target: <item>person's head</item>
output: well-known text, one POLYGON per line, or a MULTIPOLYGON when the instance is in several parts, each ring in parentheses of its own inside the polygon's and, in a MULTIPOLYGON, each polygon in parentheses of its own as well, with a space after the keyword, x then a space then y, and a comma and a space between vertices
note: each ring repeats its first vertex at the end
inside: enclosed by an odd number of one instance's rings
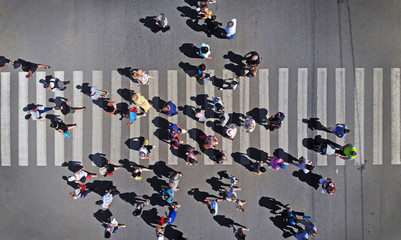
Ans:
POLYGON ((134 94, 132 97, 132 99, 135 103, 137 101, 139 97, 138 94, 134 94))
POLYGON ((327 189, 327 190, 330 194, 334 194, 336 191, 336 187, 331 187, 330 185, 327 189))
POLYGON ((163 107, 162 110, 164 112, 165 112, 169 111, 170 107, 167 105, 163 107))
POLYGON ((173 182, 169 182, 169 187, 171 188, 175 186, 175 183, 173 182))
POLYGON ((256 60, 260 57, 256 54, 255 53, 252 57, 251 56, 252 60, 256 60))
POLYGON ((199 65, 199 69, 202 71, 205 71, 207 69, 206 65, 202 63, 203 64, 199 65))
POLYGON ((352 156, 356 156, 357 154, 358 153, 354 151, 350 151, 349 154, 352 156))
POLYGON ((312 170, 313 170, 315 166, 311 165, 309 165, 309 164, 305 166, 306 169, 311 171, 312 170))
POLYGON ((104 237, 106 238, 110 238, 111 236, 111 231, 107 230, 106 231, 104 237))
POLYGON ((70 192, 69 195, 71 197, 76 197, 76 193, 74 192, 70 192))
POLYGON ((291 205, 287 204, 285 207, 287 211, 291 211, 292 209, 291 205))
POLYGON ((164 198, 166 200, 170 198, 172 196, 168 193, 165 193, 164 198))
POLYGON ((205 54, 208 53, 209 49, 209 48, 205 46, 200 48, 201 53, 205 54))
POLYGON ((14 69, 21 67, 21 63, 18 61, 14 61, 14 65, 13 63, 14 69))
POLYGON ((242 211, 243 213, 244 211, 245 210, 243 206, 239 205, 241 206, 238 206, 238 210, 242 211))
POLYGON ((163 18, 165 18, 165 14, 163 13, 162 13, 159 15, 163 18))
POLYGON ((205 1, 206 2, 201 2, 200 4, 200 8, 207 8, 208 6, 207 2, 205 1))
POLYGON ((179 147, 179 139, 177 138, 173 138, 170 142, 170 143, 172 147, 177 148, 179 147))
POLYGON ((25 117, 26 120, 29 120, 31 118, 31 114, 27 114, 25 117))
POLYGON ((105 105, 103 108, 106 112, 113 112, 114 110, 114 106, 105 105))
POLYGON ((249 124, 249 128, 252 129, 256 128, 255 127, 255 122, 254 124, 253 122, 249 124))
POLYGON ((197 161, 196 160, 194 157, 190 157, 189 160, 190 163, 193 164, 197 161))
POLYGON ((257 72, 257 68, 254 66, 253 65, 250 69, 250 72, 255 73, 257 72))
POLYGON ((232 26, 233 28, 234 22, 233 21, 229 21, 227 24, 227 26, 231 28, 232 26))
POLYGON ((231 199, 232 201, 236 201, 237 200, 237 196, 235 195, 233 195, 231 199))
POLYGON ((211 18, 212 21, 215 21, 216 19, 216 15, 212 15, 211 18))
POLYGON ((351 131, 348 129, 343 129, 342 132, 345 133, 349 133, 351 131))
POLYGON ((318 233, 314 230, 312 230, 310 234, 311 236, 315 237, 317 234, 318 233))
POLYGON ((215 214, 216 212, 216 210, 215 209, 211 209, 210 212, 211 214, 215 214))
POLYGON ((260 170, 260 172, 263 172, 261 173, 266 172, 266 168, 265 167, 261 167, 260 170))
POLYGON ((140 157, 145 157, 147 155, 143 152, 141 152, 140 155, 140 157))
POLYGON ((138 79, 143 77, 143 74, 138 72, 135 72, 133 78, 134 78, 138 79))

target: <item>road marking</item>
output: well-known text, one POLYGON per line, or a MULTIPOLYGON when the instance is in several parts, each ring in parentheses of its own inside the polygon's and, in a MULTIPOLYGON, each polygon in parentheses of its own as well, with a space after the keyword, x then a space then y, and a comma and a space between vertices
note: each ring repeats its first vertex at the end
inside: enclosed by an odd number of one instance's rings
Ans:
MULTIPOLYGON (((64 135, 57 131, 55 131, 55 157, 54 162, 55 160, 55 166, 61 166, 64 161, 65 152, 64 139, 65 138, 64 135)), ((59 79, 60 81, 64 81, 64 72, 62 71, 55 71, 54 73, 54 77, 59 79)), ((59 96, 60 97, 64 97, 64 92, 62 91, 57 91, 59 92, 55 92, 55 97, 59 96)), ((70 124, 71 123, 65 122, 66 124, 70 124)), ((71 134, 71 133, 69 130, 69 134, 71 134)), ((73 130, 71 130, 71 131, 75 131, 73 130)))
MULTIPOLYGON (((129 126, 127 126, 125 122, 124 127, 125 129, 129 128, 130 134, 129 138, 131 139, 134 138, 139 139, 141 135, 140 131, 141 121, 142 121, 141 118, 138 118, 135 122, 135 123, 129 126)), ((129 161, 133 161, 138 163, 140 162, 138 157, 139 155, 139 153, 138 152, 134 150, 135 145, 136 145, 134 141, 131 140, 130 143, 129 161), (134 160, 138 159, 138 161, 136 161, 134 160)), ((135 89, 135 93, 136 93, 140 92, 140 88, 136 82, 130 81, 130 90, 131 90, 135 89)), ((149 110, 152 111, 153 109, 149 110)), ((129 121, 128 119, 128 121, 127 124, 129 121)))
MULTIPOLYGON (((103 142, 103 109, 97 106, 93 103, 92 104, 92 154, 101 153, 103 153, 103 146, 102 148, 103 142)), ((102 87, 102 83, 103 79, 102 75, 102 71, 92 71, 92 86, 94 86, 99 90, 103 90, 102 87)), ((92 162, 92 166, 96 166, 95 162, 92 162)))
POLYGON ((298 151, 298 157, 303 156, 307 159, 307 150, 303 145, 303 140, 307 135, 307 125, 301 121, 308 118, 307 109, 307 98, 308 76, 308 69, 306 68, 299 68, 298 71, 298 82, 297 105, 297 129, 298 151))
MULTIPOLYGON (((111 115, 111 130, 110 155, 110 159, 112 162, 117 164, 121 157, 121 130, 122 124, 117 115, 111 115)), ((111 74, 111 101, 115 101, 115 105, 121 102, 122 100, 121 96, 117 93, 118 89, 122 88, 121 87, 121 82, 122 78, 120 74, 116 71, 114 70, 111 74)))
MULTIPOLYGON (((36 149, 37 154, 36 156, 37 162, 37 166, 46 166, 47 160, 47 155, 46 132, 47 122, 40 121, 36 121, 36 149)), ((46 92, 48 90, 44 88, 42 83, 38 82, 41 80, 45 80, 46 74, 46 72, 36 72, 36 104, 40 104, 44 106, 46 106, 47 101, 46 98, 46 92)), ((46 119, 44 115, 46 114, 43 114, 43 119, 46 119)))
MULTIPOLYGON (((225 104, 225 108, 228 114, 233 112, 233 90, 223 90, 222 93, 222 100, 225 104)), ((226 151, 225 155, 226 153, 227 160, 223 161, 224 166, 225 165, 232 165, 232 157, 230 157, 232 150, 232 140, 228 140, 230 139, 224 137, 222 140, 222 150, 226 151)), ((228 78, 232 78, 234 77, 234 73, 232 71, 224 69, 223 72, 223 80, 228 78)))
MULTIPOLYGON (((264 108, 270 111, 269 106, 269 70, 267 69, 261 69, 259 72, 259 108, 264 108)), ((261 150, 263 150, 267 153, 271 155, 270 148, 270 134, 265 130, 267 129, 263 126, 259 126, 260 136, 260 146, 261 150)), ((268 116, 260 116, 259 122, 260 121, 261 122, 263 117, 264 118, 268 119, 268 116)), ((261 154, 261 160, 264 156, 264 154, 262 151, 261 154)))
MULTIPOLYGON (((214 91, 214 87, 211 82, 208 84, 204 83, 204 91, 207 96, 207 98, 205 98, 205 106, 207 106, 208 102, 207 104, 208 99, 211 100, 214 96, 215 98, 214 91)), ((204 160, 204 165, 214 165, 215 162, 209 158, 206 154, 203 154, 204 160)), ((207 127, 205 122, 204 126, 205 134, 209 136, 210 135, 215 135, 211 127, 207 127)), ((211 76, 211 79, 214 75, 214 70, 209 70, 209 72, 211 76)))
POLYGON ((24 116, 28 113, 23 112, 23 110, 28 104, 28 79, 24 76, 28 73, 24 72, 19 72, 19 81, 18 88, 19 92, 18 95, 19 109, 18 124, 19 122, 18 129, 18 150, 19 166, 28 166, 28 123, 24 116))
MULTIPOLYGON (((177 75, 177 70, 168 70, 167 73, 167 79, 168 83, 167 86, 168 90, 167 91, 167 97, 168 97, 167 101, 171 101, 178 106, 178 98, 177 93, 178 95, 177 86, 178 82, 177 75)), ((178 163, 178 158, 172 154, 172 152, 169 148, 168 153, 168 164, 171 165, 177 165, 178 163)), ((178 122, 178 115, 173 115, 175 116, 169 117, 172 120, 169 122, 176 123, 178 122)), ((184 127, 188 130, 188 126, 184 127)), ((187 135, 189 135, 188 132, 187 135)))
MULTIPOLYGON (((11 161, 10 128, 11 124, 10 115, 10 72, 1 72, 1 77, 0 81, 1 85, 1 129, 1 166, 11 166, 11 161)), ((24 118, 21 119, 25 120, 24 118)))
POLYGON ((376 165, 382 164, 382 157, 383 159, 382 151, 383 137, 382 133, 383 129, 383 75, 383 68, 374 68, 373 73, 373 138, 374 142, 373 143, 373 164, 376 165))
POLYGON ((358 155, 355 159, 355 165, 360 165, 364 163, 364 131, 365 133, 364 126, 364 89, 365 73, 364 68, 355 68, 355 88, 356 86, 355 93, 355 109, 354 113, 355 119, 354 117, 355 125, 354 123, 355 132, 354 143, 358 151, 358 155))
POLYGON ((400 149, 401 139, 400 130, 401 132, 400 123, 400 68, 392 68, 391 71, 391 128, 391 152, 392 150, 391 159, 391 164, 400 164, 400 149))
MULTIPOLYGON (((278 111, 289 115, 288 112, 288 97, 289 79, 288 81, 289 76, 289 72, 288 68, 280 68, 279 71, 279 84, 278 105, 278 111)), ((278 132, 279 148, 282 148, 284 152, 288 151, 288 124, 287 122, 283 122, 281 127, 278 132)), ((286 160, 288 159, 283 159, 286 160)))
MULTIPOLYGON (((317 71, 317 117, 321 123, 322 125, 327 126, 327 68, 318 68, 317 71)), ((317 154, 317 165, 320 166, 327 166, 327 156, 321 155, 322 154, 317 154)), ((323 139, 327 139, 327 134, 324 130, 319 133, 323 139)))
MULTIPOLYGON (((190 77, 187 73, 186 76, 186 106, 191 106, 195 103, 191 100, 192 94, 196 97, 196 81, 197 81, 195 77, 190 77)), ((186 127, 188 131, 196 128, 196 121, 190 118, 191 117, 186 117, 186 127)), ((186 136, 186 142, 188 145, 196 147, 196 141, 192 139, 191 138, 189 133, 187 133, 186 136)), ((189 108, 184 110, 186 111, 193 111, 188 107, 189 108)), ((192 113, 187 113, 190 114, 192 113)))
MULTIPOLYGON (((73 123, 76 123, 78 127, 73 129, 72 134, 73 141, 72 142, 72 151, 73 161, 83 161, 83 113, 74 113, 73 116, 73 123)), ((73 98, 72 100, 73 106, 82 107, 83 105, 83 94, 79 91, 75 89, 74 88, 78 85, 82 86, 83 80, 83 72, 81 71, 73 71, 73 83, 71 87, 72 89, 73 87, 73 98)))
MULTIPOLYGON (((244 114, 249 111, 249 103, 250 85, 249 81, 251 81, 248 77, 244 77, 241 79, 240 90, 240 95, 239 104, 240 114, 244 114)), ((241 141, 240 148, 240 153, 242 153, 247 154, 247 150, 249 147, 249 142, 250 140, 249 133, 246 132, 243 126, 242 127, 238 127, 238 130, 237 135, 240 134, 240 143, 241 141)))
MULTIPOLYGON (((343 68, 336 68, 335 77, 336 75, 336 84, 335 88, 336 96, 336 123, 345 123, 345 69, 343 68)), ((336 165, 345 165, 345 161, 343 159, 336 157, 336 165)), ((343 138, 338 138, 337 143, 342 146, 345 144, 343 138)))
MULTIPOLYGON (((160 140, 158 140, 154 133, 159 125, 159 120, 154 120, 154 119, 158 117, 160 117, 159 113, 153 109, 150 109, 148 113, 149 123, 149 143, 152 145, 156 146, 156 148, 152 149, 150 156, 155 156, 154 158, 150 159, 149 160, 149 165, 154 164, 160 160, 164 161, 167 159, 160 159, 159 156, 159 146, 160 140), (153 121, 156 123, 154 125, 153 121)), ((159 92, 159 78, 158 71, 152 70, 150 72, 149 70, 149 75, 153 77, 154 79, 150 81, 149 90, 149 94, 148 99, 153 99, 153 97, 158 96, 159 92)))

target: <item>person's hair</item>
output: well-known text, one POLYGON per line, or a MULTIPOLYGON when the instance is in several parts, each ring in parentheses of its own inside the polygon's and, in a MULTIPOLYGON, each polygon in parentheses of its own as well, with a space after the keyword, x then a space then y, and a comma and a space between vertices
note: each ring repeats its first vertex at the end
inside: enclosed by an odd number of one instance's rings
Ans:
POLYGON ((27 114, 25 117, 26 120, 29 120, 31 118, 31 114, 27 114))
POLYGON ((308 170, 313 170, 314 168, 315 167, 311 165, 307 165, 304 167, 308 170))
POLYGON ((329 193, 330 193, 334 194, 336 191, 336 187, 328 187, 328 189, 327 189, 329 193))
POLYGON ((206 65, 202 63, 199 67, 199 68, 201 71, 205 71, 206 69, 206 65))
POLYGON ((45 83, 43 85, 44 88, 48 88, 49 86, 49 84, 45 83))
POLYGON ((357 154, 358 153, 354 151, 350 151, 350 153, 352 156, 356 156, 357 154))
POLYGON ((106 238, 110 238, 111 236, 111 232, 110 232, 106 230, 104 237, 106 238))
POLYGON ((200 8, 207 8, 208 6, 207 2, 201 2, 200 4, 200 8))
POLYGON ((205 46, 203 48, 202 46, 200 50, 201 52, 202 53, 206 54, 209 50, 209 48, 205 46))
POLYGON ((216 15, 212 15, 211 18, 212 21, 216 20, 216 15))
POLYGON ((130 118, 130 114, 128 113, 126 114, 125 115, 126 118, 130 118))
POLYGON ((230 21, 226 24, 230 27, 233 27, 234 23, 233 21, 230 21))
POLYGON ((312 235, 310 236, 314 236, 313 237, 317 235, 317 232, 314 230, 312 230, 310 234, 312 235))
POLYGON ((165 193, 164 197, 165 199, 169 199, 171 197, 169 193, 165 193))
POLYGON ((134 72, 134 74, 133 78, 142 78, 143 76, 143 74, 138 72, 134 72))
POLYGON ((139 97, 138 94, 134 94, 132 97, 132 99, 135 103, 137 101, 139 97))
POLYGON ((146 156, 146 155, 143 151, 142 153, 141 151, 140 156, 146 156))
POLYGON ((111 192, 112 191, 112 187, 108 187, 106 190, 106 192, 111 192))
POLYGON ((179 146, 179 139, 175 138, 170 141, 170 142, 172 146, 177 147, 179 146))
POLYGON ((343 133, 349 133, 351 131, 348 129, 343 129, 343 133))
POLYGON ((236 194, 235 196, 234 194, 231 199, 233 201, 235 201, 237 198, 236 194))
POLYGON ((260 170, 260 172, 266 172, 266 168, 265 167, 261 167, 260 170))
POLYGON ((251 128, 255 128, 255 123, 250 123, 249 126, 251 128))
POLYGON ((212 209, 210 210, 211 214, 215 214, 216 210, 214 209, 212 209))
POLYGON ((196 159, 194 158, 189 158, 189 162, 193 164, 194 163, 196 162, 196 159))
POLYGON ((221 159, 222 160, 226 160, 227 159, 226 156, 222 156, 221 159))
POLYGON ((168 106, 166 105, 167 106, 163 106, 162 111, 163 111, 167 112, 168 110, 168 106))
POLYGON ((245 211, 243 210, 245 210, 243 206, 238 206, 238 209, 243 212, 245 211))
POLYGON ((257 68, 254 66, 253 65, 250 69, 250 72, 254 73, 257 72, 257 68))
POLYGON ((113 112, 114 110, 114 106, 105 105, 103 108, 103 110, 105 110, 107 112, 113 112))
POLYGON ((76 195, 76 193, 74 192, 70 192, 69 195, 71 197, 75 197, 76 195))

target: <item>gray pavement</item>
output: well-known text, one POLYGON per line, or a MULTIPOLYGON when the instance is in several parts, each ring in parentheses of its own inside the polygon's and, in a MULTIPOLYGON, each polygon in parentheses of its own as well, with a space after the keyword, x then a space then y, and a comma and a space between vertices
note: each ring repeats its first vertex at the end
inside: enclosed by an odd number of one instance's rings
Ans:
MULTIPOLYGON (((334 0, 232 1, 219 0, 210 7, 223 25, 232 18, 238 18, 237 34, 234 40, 208 38, 186 15, 197 1, 154 1, 19 1, 1 0, 0 5, 0 54, 13 59, 19 57, 52 66, 52 71, 65 71, 65 79, 72 79, 72 71, 83 71, 84 81, 91 82, 93 70, 101 70, 104 74, 103 88, 111 90, 111 84, 107 79, 113 69, 130 66, 159 71, 160 97, 167 100, 166 70, 178 70, 179 86, 178 103, 183 106, 187 97, 202 93, 204 86, 197 84, 193 92, 186 93, 185 73, 178 64, 182 62, 197 66, 203 61, 189 57, 179 50, 184 43, 192 43, 196 46, 205 41, 211 46, 213 59, 206 63, 219 74, 231 62, 223 57, 229 50, 241 55, 256 49, 263 58, 261 69, 269 69, 269 82, 270 114, 278 110, 279 68, 289 68, 290 79, 288 107, 289 113, 285 122, 289 127, 289 153, 296 156, 297 150, 297 76, 297 68, 308 68, 308 117, 317 116, 316 67, 328 68, 327 95, 327 119, 332 125, 335 121, 335 68, 346 68, 346 122, 352 130, 357 127, 354 123, 354 68, 365 68, 365 148, 358 151, 364 151, 366 165, 362 167, 350 162, 343 166, 335 165, 335 158, 329 157, 327 166, 318 166, 314 173, 333 178, 338 189, 335 195, 324 194, 293 176, 295 166, 280 172, 267 171, 263 176, 256 176, 234 161, 232 165, 202 165, 187 167, 181 159, 178 165, 169 167, 184 173, 176 199, 182 206, 173 227, 166 234, 169 239, 177 239, 181 235, 190 239, 235 239, 227 226, 231 220, 250 229, 247 239, 283 239, 283 233, 270 218, 274 216, 266 199, 271 198, 313 217, 318 229, 317 239, 378 239, 397 240, 401 232, 398 226, 401 218, 397 212, 400 205, 400 166, 391 164, 391 102, 390 68, 401 66, 399 38, 401 34, 400 3, 396 1, 352 0, 338 2, 334 0), (205 205, 188 192, 194 188, 218 196, 206 179, 217 176, 222 169, 240 177, 239 197, 248 201, 245 213, 238 212, 230 201, 219 204, 219 217, 213 218, 205 205), (383 165, 372 165, 373 129, 372 117, 373 72, 374 67, 383 68, 383 165), (172 29, 165 33, 154 33, 140 22, 141 18, 165 12, 172 29)), ((92 192, 87 198, 73 201, 68 194, 72 189, 62 177, 73 174, 66 167, 54 166, 55 138, 53 129, 47 129, 47 166, 36 167, 36 123, 29 121, 29 166, 18 166, 18 75, 9 67, 11 74, 11 167, 0 167, 1 208, 0 233, 1 239, 102 239, 104 230, 100 220, 99 207, 94 203, 102 197, 92 192)), ((140 219, 132 216, 132 196, 152 195, 154 191, 150 183, 155 173, 145 173, 142 181, 134 183, 125 169, 120 169, 111 177, 93 179, 99 181, 112 181, 122 193, 114 199, 111 210, 114 217, 128 227, 113 235, 112 239, 156 239, 151 222, 155 214, 163 215, 168 209, 152 204, 140 219)), ((99 172, 87 157, 92 151, 91 111, 84 111, 83 159, 72 159, 72 139, 65 139, 65 161, 80 160, 89 172, 99 172)), ((110 117, 103 114, 103 152, 110 156, 110 117)), ((250 109, 257 105, 261 97, 258 93, 258 81, 250 81, 250 109)), ((124 144, 130 136, 123 121, 121 159, 128 158, 130 150, 124 144)), ((259 143, 261 133, 256 131, 249 136, 248 146, 264 149, 259 143)), ((279 148, 277 131, 270 133, 271 149, 279 148)), ((149 122, 142 121, 139 135, 149 137, 149 122)), ((166 161, 167 148, 160 142, 160 160, 166 161)), ((233 142, 233 149, 240 149, 242 144, 237 137, 233 142)), ((28 81, 28 89, 35 89, 35 76, 28 81)), ((28 101, 35 102, 37 92, 31 90, 28 101)), ((84 96, 84 105, 91 109, 93 104, 84 96)), ((316 163, 316 153, 308 151, 309 157, 316 163)), ((122 81, 122 88, 130 88, 129 80, 122 81)), ((318 132, 309 130, 306 137, 314 137, 318 132)), ((233 93, 233 99, 240 101, 239 91, 233 93)), ((185 122, 187 117, 180 113, 179 122, 185 122)), ((66 96, 71 98, 73 89, 67 89, 66 96)), ((352 142, 355 136, 351 133, 346 140, 352 142)), ((233 111, 239 112, 239 105, 233 105, 233 111)), ((150 90, 141 88, 146 96, 150 90)), ((47 99, 53 95, 46 92, 47 99)))

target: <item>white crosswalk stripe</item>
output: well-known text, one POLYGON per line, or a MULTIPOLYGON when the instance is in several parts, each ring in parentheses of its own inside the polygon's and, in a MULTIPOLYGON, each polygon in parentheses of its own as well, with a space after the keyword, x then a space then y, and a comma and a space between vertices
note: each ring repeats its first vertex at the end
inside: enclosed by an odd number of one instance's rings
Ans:
MULTIPOLYGON (((158 96, 160 91, 167 91, 167 98, 178 106, 184 105, 178 101, 180 94, 185 94, 185 105, 190 106, 196 105, 191 96, 198 94, 206 94, 209 100, 216 96, 221 96, 228 112, 233 112, 233 106, 238 106, 241 114, 245 114, 251 109, 250 100, 258 94, 259 103, 257 107, 267 109, 270 115, 275 114, 270 110, 275 108, 279 111, 284 112, 288 118, 294 118, 294 114, 288 112, 288 104, 296 99, 297 117, 296 138, 290 138, 295 134, 289 132, 288 121, 284 122, 278 133, 278 147, 294 156, 313 155, 303 145, 302 140, 307 137, 307 125, 301 120, 317 117, 324 126, 332 126, 336 123, 346 123, 354 128, 345 139, 336 138, 323 131, 313 131, 325 138, 332 137, 340 146, 350 141, 358 148, 358 155, 353 164, 358 165, 365 163, 364 153, 371 155, 365 158, 374 165, 386 164, 383 160, 383 151, 391 151, 391 165, 400 165, 401 149, 401 134, 400 113, 401 93, 400 68, 391 68, 391 92, 386 93, 383 89, 383 68, 373 68, 373 86, 365 86, 368 82, 365 78, 366 68, 346 69, 355 73, 354 98, 346 98, 346 86, 352 86, 352 79, 346 79, 345 68, 335 68, 335 89, 327 89, 328 72, 326 68, 315 69, 317 81, 316 90, 316 116, 307 116, 310 98, 312 94, 308 93, 308 86, 313 80, 308 78, 308 72, 313 69, 298 68, 296 96, 289 96, 290 81, 288 68, 280 68, 277 76, 271 76, 268 69, 259 69, 259 90, 250 89, 249 78, 241 79, 240 89, 219 91, 212 84, 200 86, 194 77, 186 76, 186 92, 180 91, 178 70, 167 70, 167 89, 159 89, 159 70, 148 71, 153 78, 148 86, 142 86, 121 76, 117 71, 106 73, 99 71, 92 71, 92 81, 90 85, 103 90, 103 75, 111 77, 110 99, 117 103, 125 100, 116 92, 122 88, 123 81, 130 81, 130 89, 139 92, 147 87, 149 94, 148 99, 158 96), (391 146, 383 146, 384 127, 383 122, 384 94, 391 95, 391 146), (327 116, 329 93, 335 94, 335 119, 328 121, 327 116), (365 113, 368 119, 373 118, 373 137, 365 134, 365 113), (373 87, 372 103, 365 100, 364 89, 373 87), (272 106, 269 91, 278 91, 277 106, 272 106), (353 119, 346 119, 346 107, 353 103, 353 119), (269 89, 271 79, 278 79, 277 89, 269 89), (296 154, 289 152, 289 144, 297 146, 296 154), (365 146, 372 145, 372 150, 365 151, 365 146), (239 99, 234 98, 235 91, 239 91, 239 99), (371 108, 373 113, 364 111, 371 108)), ((1 128, 1 166, 11 166, 15 164, 22 166, 59 166, 66 161, 87 161, 83 155, 84 144, 89 144, 91 153, 103 153, 103 131, 110 131, 110 159, 116 164, 122 157, 122 150, 127 147, 122 136, 123 131, 129 131, 129 138, 138 138, 142 136, 155 146, 150 155, 156 158, 139 162, 146 165, 162 160, 168 165, 185 164, 168 149, 166 157, 159 154, 170 146, 158 139, 155 134, 159 126, 158 117, 165 118, 172 123, 178 123, 178 116, 167 117, 159 113, 153 108, 149 110, 146 117, 140 118, 130 126, 126 126, 127 119, 120 120, 115 116, 111 116, 111 122, 103 121, 107 116, 103 109, 94 104, 85 107, 91 110, 84 115, 90 116, 92 121, 89 138, 91 142, 82 141, 87 132, 83 127, 85 118, 83 113, 76 113, 64 120, 67 124, 76 123, 79 127, 70 131, 71 138, 67 138, 54 130, 54 143, 47 134, 49 122, 35 121, 36 131, 29 131, 28 127, 33 123, 25 120, 26 113, 22 110, 27 107, 29 97, 36 96, 35 103, 49 107, 46 96, 72 97, 72 106, 80 107, 84 105, 84 96, 75 86, 84 84, 83 71, 73 71, 72 83, 67 91, 50 94, 39 81, 45 78, 47 72, 36 72, 34 92, 29 90, 28 83, 33 79, 25 79, 26 72, 13 73, 1 71, 1 106, 0 124, 1 128), (10 116, 11 96, 10 82, 14 78, 18 78, 18 147, 18 156, 11 156, 11 132, 12 124, 10 116), (34 142, 36 150, 36 155, 29 154, 29 146, 34 142), (149 129, 141 129, 141 125, 145 126, 149 125, 149 129)), ((246 152, 249 147, 255 147, 269 153, 273 152, 271 144, 271 133, 262 126, 258 126, 259 142, 254 146, 250 142, 250 136, 241 126, 238 130, 238 135, 233 141, 219 137, 221 148, 227 151, 228 160, 223 163, 227 165, 235 164, 230 156, 234 152, 246 152), (238 145, 241 149, 232 149, 238 145), (237 141, 242 144, 232 144, 237 141)), ((335 159, 335 165, 350 165, 342 159, 317 154, 317 166, 327 166, 327 159, 335 159)), ((139 156, 138 151, 133 149, 138 144, 131 141, 128 160, 138 162, 139 156)), ((189 130, 197 127, 197 121, 187 116, 182 126, 189 130)), ((219 71, 210 71, 212 75, 222 74, 224 80, 235 75, 226 69, 219 71)), ((186 144, 199 147, 189 133, 182 137, 186 144)), ((203 165, 214 165, 214 162, 202 153, 203 165)), ((203 125, 203 131, 209 135, 216 135, 210 126, 203 125)), ((64 82, 64 71, 55 71, 54 76, 64 82)))
MULTIPOLYGON (((209 83, 205 82, 204 85, 204 92, 206 96, 205 99, 205 106, 207 106, 208 102, 208 100, 210 100, 215 96, 214 92, 215 88, 209 81, 209 83)), ((211 127, 208 127, 205 123, 204 125, 204 133, 209 136, 210 135, 215 135, 211 127)), ((209 157, 204 154, 202 155, 204 158, 204 164, 207 165, 213 165, 215 162, 209 158, 209 157)), ((209 70, 210 75, 212 76, 216 75, 214 73, 214 70, 209 70)), ((218 140, 221 141, 221 139, 218 140)))

